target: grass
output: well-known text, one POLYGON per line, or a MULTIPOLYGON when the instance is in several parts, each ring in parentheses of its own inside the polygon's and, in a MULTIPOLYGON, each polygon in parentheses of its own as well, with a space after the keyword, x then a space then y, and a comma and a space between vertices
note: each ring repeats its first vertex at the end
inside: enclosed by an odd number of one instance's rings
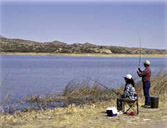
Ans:
MULTIPOLYGON (((158 73, 152 77, 151 82, 150 95, 152 95, 159 96, 159 97, 163 103, 164 102, 167 100, 167 73, 165 72, 160 72, 158 73)), ((138 84, 136 85, 139 92, 139 95, 142 100, 144 98, 142 94, 143 94, 143 88, 142 90, 143 85, 142 87, 142 82, 138 82, 140 83, 136 83, 138 84)))
POLYGON ((94 83, 92 86, 88 83, 82 82, 84 83, 77 83, 77 85, 76 85, 73 83, 66 86, 63 94, 65 98, 67 103, 68 103, 68 105, 73 103, 77 105, 88 103, 94 103, 100 101, 108 101, 115 98, 116 96, 115 92, 112 92, 116 90, 108 89, 107 89, 103 87, 97 83, 94 83))
POLYGON ((16 109, 18 108, 22 108, 22 106, 24 106, 24 110, 22 111, 39 110, 45 110, 49 108, 58 107, 66 107, 71 104, 79 105, 86 104, 90 104, 103 101, 110 101, 111 99, 115 99, 117 95, 114 89, 107 89, 100 85, 96 83, 93 84, 93 85, 88 82, 73 82, 75 81, 71 82, 65 87, 63 93, 59 94, 54 94, 42 95, 36 94, 38 95, 31 95, 20 101, 18 103, 17 108, 15 108, 12 108, 11 104, 10 107, 10 111, 7 112, 10 113, 14 113, 11 110, 18 110, 16 109))
MULTIPOLYGON (((63 95, 67 101, 69 100, 72 102, 66 106, 68 107, 57 108, 53 109, 47 109, 42 111, 36 110, 25 112, 16 111, 13 115, 5 114, 0 115, 0 127, 5 128, 90 128, 88 127, 95 128, 127 128, 131 127, 134 128, 138 128, 149 127, 147 128, 158 127, 165 128, 167 120, 167 104, 166 100, 167 88, 167 73, 160 73, 154 76, 153 76, 151 81, 152 85, 151 84, 150 94, 153 95, 159 96, 160 101, 159 102, 159 109, 150 109, 140 108, 140 112, 138 116, 119 115, 116 117, 107 117, 105 112, 107 107, 112 106, 116 106, 115 96, 112 91, 106 90, 98 85, 94 85, 90 87, 90 86, 81 84, 77 86, 68 85, 64 91, 63 95), (83 104, 78 104, 78 101, 83 101, 83 104), (111 97, 107 100, 106 97, 111 97)), ((144 104, 143 99, 144 101, 141 82, 137 83, 137 88, 139 92, 139 104, 144 104)), ((118 92, 122 91, 118 88, 118 92)))
POLYGON ((165 121, 167 121, 167 115, 166 106, 167 104, 160 104, 161 107, 158 109, 146 109, 140 108, 140 114, 137 116, 118 115, 117 117, 107 117, 105 111, 108 106, 114 106, 115 101, 110 101, 112 102, 101 102, 93 104, 85 104, 81 106, 76 106, 72 104, 65 108, 57 108, 53 110, 37 111, 33 111, 29 112, 21 113, 18 112, 13 115, 4 115, 0 116, 0 123, 2 127, 7 128, 89 128, 87 127, 96 128, 125 128, 130 127, 135 128, 133 127, 141 126, 141 127, 149 125, 150 126, 156 124, 164 124, 165 121))

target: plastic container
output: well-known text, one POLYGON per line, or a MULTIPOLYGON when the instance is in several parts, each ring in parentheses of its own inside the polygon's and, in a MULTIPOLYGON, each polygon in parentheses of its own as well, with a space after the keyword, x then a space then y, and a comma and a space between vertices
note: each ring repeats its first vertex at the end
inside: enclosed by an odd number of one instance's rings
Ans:
POLYGON ((112 117, 117 116, 117 109, 114 107, 109 107, 106 109, 107 115, 107 116, 111 116, 112 117))

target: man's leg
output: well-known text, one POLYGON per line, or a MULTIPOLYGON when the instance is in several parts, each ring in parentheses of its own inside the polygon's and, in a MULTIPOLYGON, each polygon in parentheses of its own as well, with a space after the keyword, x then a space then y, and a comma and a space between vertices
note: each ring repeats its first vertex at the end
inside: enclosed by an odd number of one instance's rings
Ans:
POLYGON ((149 82, 144 82, 143 85, 144 94, 145 98, 145 105, 150 105, 150 99, 149 92, 150 86, 150 82, 148 81, 149 82))

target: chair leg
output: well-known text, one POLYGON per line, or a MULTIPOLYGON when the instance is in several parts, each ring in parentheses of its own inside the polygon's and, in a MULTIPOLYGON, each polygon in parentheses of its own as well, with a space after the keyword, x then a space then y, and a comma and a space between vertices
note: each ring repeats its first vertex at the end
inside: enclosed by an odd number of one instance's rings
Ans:
POLYGON ((132 107, 133 109, 136 110, 136 114, 139 114, 139 105, 138 105, 138 101, 134 103, 130 104, 127 103, 128 106, 130 107, 127 110, 124 109, 124 112, 127 113, 132 107), (134 109, 134 108, 136 108, 136 109, 134 109), (133 107, 135 107, 133 108, 133 107))
POLYGON ((125 111, 125 104, 126 103, 122 102, 122 106, 123 114, 125 111))
POLYGON ((137 100, 136 104, 137 108, 137 114, 139 114, 139 105, 137 100))
POLYGON ((128 103, 129 107, 126 111, 127 112, 133 107, 134 103, 133 104, 129 104, 128 103))

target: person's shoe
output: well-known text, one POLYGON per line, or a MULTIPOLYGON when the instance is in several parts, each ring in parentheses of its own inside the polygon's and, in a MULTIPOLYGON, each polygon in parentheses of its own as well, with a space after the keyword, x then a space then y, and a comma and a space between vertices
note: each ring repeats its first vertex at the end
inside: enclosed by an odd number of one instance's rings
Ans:
POLYGON ((146 108, 150 108, 150 105, 143 105, 140 107, 146 108))
POLYGON ((143 107, 147 108, 150 108, 150 105, 146 105, 143 107))

